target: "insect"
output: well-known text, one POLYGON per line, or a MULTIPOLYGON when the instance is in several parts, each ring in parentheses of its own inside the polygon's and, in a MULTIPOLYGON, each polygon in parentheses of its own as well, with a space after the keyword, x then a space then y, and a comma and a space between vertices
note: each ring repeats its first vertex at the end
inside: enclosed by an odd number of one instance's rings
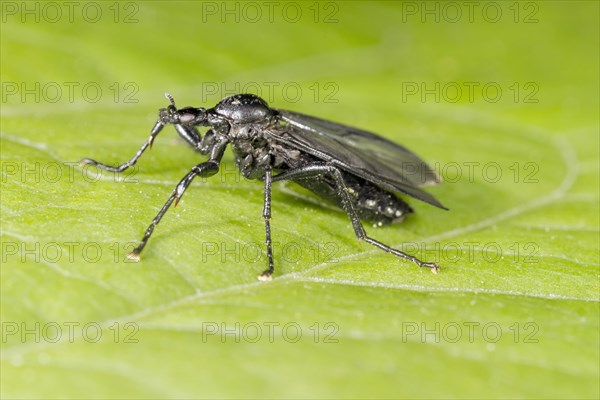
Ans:
POLYGON ((130 160, 115 167, 85 157, 81 162, 112 172, 121 172, 133 166, 154 141, 165 125, 172 124, 182 138, 201 154, 208 156, 208 160, 194 166, 175 187, 168 199, 146 230, 141 242, 128 256, 132 260, 138 260, 154 230, 172 204, 176 206, 195 177, 208 177, 217 173, 227 145, 232 147, 237 166, 245 178, 259 180, 264 183, 264 204, 262 214, 265 225, 268 268, 258 276, 258 280, 270 280, 274 271, 270 221, 272 183, 289 179, 308 189, 317 195, 331 201, 345 211, 350 220, 357 238, 394 255, 437 273, 439 266, 435 263, 428 263, 367 236, 361 220, 365 219, 379 225, 401 222, 412 210, 408 204, 396 197, 395 192, 405 194, 440 208, 447 209, 431 195, 419 187, 440 183, 439 177, 426 163, 406 148, 367 131, 291 111, 270 108, 264 100, 254 94, 238 94, 224 98, 213 108, 185 107, 178 109, 172 96, 165 94, 170 103, 167 108, 160 109, 157 121, 152 129, 149 137, 130 160), (203 137, 198 127, 209 127, 203 137))

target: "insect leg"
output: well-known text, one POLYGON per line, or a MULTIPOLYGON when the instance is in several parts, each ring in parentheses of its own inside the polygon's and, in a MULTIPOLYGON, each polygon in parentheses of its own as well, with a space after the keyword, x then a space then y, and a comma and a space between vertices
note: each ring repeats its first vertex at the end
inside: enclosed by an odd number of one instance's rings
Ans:
POLYGON ((154 126, 149 137, 130 160, 116 167, 110 166, 106 164, 93 160, 94 159, 85 158, 80 161, 80 164, 84 165, 85 164, 94 165, 99 168, 112 172, 121 172, 134 165, 141 156, 146 149, 151 146, 155 138, 165 125, 160 119, 159 119, 154 126))
POLYGON ((270 224, 271 212, 271 201, 272 179, 272 172, 270 168, 265 169, 264 184, 265 182, 264 191, 264 201, 263 216, 265 223, 266 237, 266 241, 268 264, 268 269, 258 276, 258 280, 265 281, 271 280, 271 276, 274 271, 271 236, 270 224))
POLYGON ((174 124, 175 129, 182 138, 193 147, 199 150, 199 146, 202 140, 201 136, 198 131, 196 127, 192 126, 185 125, 179 124, 174 124))
POLYGON ((145 234, 140 243, 132 252, 128 254, 128 258, 137 261, 140 259, 140 254, 147 243, 155 228, 174 201, 176 206, 187 188, 196 176, 207 177, 211 176, 217 173, 219 169, 219 161, 211 160, 194 166, 191 170, 177 185, 166 202, 146 230, 145 234))
POLYGON ((359 217, 353 205, 353 202, 349 194, 341 172, 336 166, 329 164, 317 163, 310 165, 286 171, 274 177, 273 182, 283 180, 312 178, 326 174, 334 178, 336 185, 336 194, 341 198, 342 207, 350 219, 357 238, 377 247, 396 256, 414 263, 421 267, 425 267, 430 268, 435 274, 441 268, 435 263, 430 263, 424 262, 419 259, 369 237, 366 233, 359 217))

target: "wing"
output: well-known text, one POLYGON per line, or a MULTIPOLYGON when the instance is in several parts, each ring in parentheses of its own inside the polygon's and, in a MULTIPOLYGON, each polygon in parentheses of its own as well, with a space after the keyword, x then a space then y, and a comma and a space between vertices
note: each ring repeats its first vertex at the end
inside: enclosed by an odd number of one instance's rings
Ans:
POLYGON ((401 192, 438 207, 447 209, 431 195, 418 187, 439 183, 440 179, 434 171, 416 155, 404 147, 370 132, 310 116, 286 110, 277 110, 280 114, 281 119, 288 124, 273 127, 273 138, 337 166, 344 170, 392 191, 401 192))

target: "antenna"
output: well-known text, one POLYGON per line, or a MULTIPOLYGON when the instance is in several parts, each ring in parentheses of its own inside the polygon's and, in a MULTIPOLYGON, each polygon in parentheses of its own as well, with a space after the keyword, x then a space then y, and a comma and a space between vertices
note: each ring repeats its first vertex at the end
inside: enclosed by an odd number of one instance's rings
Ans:
POLYGON ((165 97, 169 100, 172 106, 176 108, 174 99, 169 93, 165 93, 165 97))

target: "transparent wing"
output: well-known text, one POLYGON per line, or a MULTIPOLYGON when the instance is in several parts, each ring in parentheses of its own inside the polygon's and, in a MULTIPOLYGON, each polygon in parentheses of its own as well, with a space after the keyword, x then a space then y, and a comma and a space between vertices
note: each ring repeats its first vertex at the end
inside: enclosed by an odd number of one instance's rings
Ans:
POLYGON ((318 158, 331 163, 347 171, 390 190, 401 192, 441 208, 446 208, 430 194, 420 189, 420 186, 436 184, 440 181, 436 173, 423 161, 417 156, 406 148, 370 132, 310 116, 286 110, 277 110, 280 114, 281 120, 288 124, 273 127, 272 132, 274 139, 282 141, 318 158))

